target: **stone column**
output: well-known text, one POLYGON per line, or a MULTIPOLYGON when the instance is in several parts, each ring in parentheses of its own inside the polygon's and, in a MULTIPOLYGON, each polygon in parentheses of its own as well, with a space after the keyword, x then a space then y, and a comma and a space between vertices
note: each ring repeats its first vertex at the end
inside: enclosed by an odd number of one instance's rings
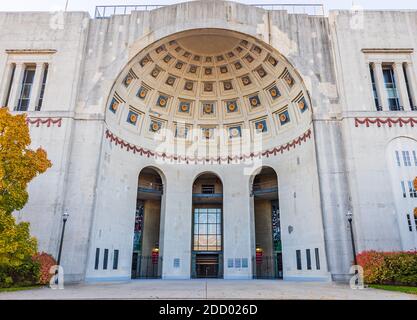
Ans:
POLYGON ((383 75, 382 67, 382 63, 374 63, 374 72, 377 89, 380 106, 383 108, 381 109, 385 111, 389 110, 387 92, 385 87, 385 83, 383 75))
MULTIPOLYGON (((405 66, 405 70, 408 82, 409 88, 409 95, 411 95, 411 100, 413 104, 413 105, 410 106, 410 109, 413 110, 413 108, 417 106, 417 94, 416 90, 417 90, 415 75, 414 71, 414 67, 412 63, 406 63, 405 66)), ((417 111, 417 109, 414 110, 417 111)))
POLYGON ((1 103, 0 107, 6 106, 9 103, 5 100, 7 99, 8 92, 10 88, 11 84, 10 84, 12 76, 13 68, 14 64, 13 63, 9 63, 6 67, 6 68, 3 80, 3 84, 1 90, 1 92, 3 92, 1 99, 1 103))
POLYGON ((36 106, 37 106, 40 94, 40 91, 42 84, 44 69, 44 64, 42 63, 37 63, 36 66, 35 74, 32 86, 30 97, 30 101, 28 111, 35 111, 36 106))
POLYGON ((404 111, 405 110, 410 110, 410 104, 408 96, 407 88, 405 79, 404 74, 403 67, 402 63, 397 62, 394 66, 394 72, 396 83, 397 90, 399 94, 400 98, 400 106, 402 106, 404 111))
POLYGON ((16 63, 15 75, 14 76, 13 83, 11 88, 9 100, 9 104, 8 106, 10 110, 14 110, 17 106, 17 104, 19 97, 21 89, 21 85, 23 77, 25 65, 22 63, 16 63))

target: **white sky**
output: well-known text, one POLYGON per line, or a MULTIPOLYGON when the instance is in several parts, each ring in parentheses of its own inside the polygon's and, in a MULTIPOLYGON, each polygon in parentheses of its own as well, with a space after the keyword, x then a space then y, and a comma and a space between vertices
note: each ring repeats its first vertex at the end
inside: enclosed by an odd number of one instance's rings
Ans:
MULTIPOLYGON (((240 0, 236 2, 256 4, 257 3, 267 4, 292 3, 323 3, 326 9, 350 9, 353 3, 361 6, 367 9, 417 9, 417 1, 413 0, 325 0, 240 0)), ((0 11, 55 11, 64 9, 67 0, 0 0, 0 11)), ((183 1, 173 0, 87 0, 69 0, 68 10, 73 11, 89 11, 93 16, 95 5, 129 5, 134 4, 138 5, 145 4, 171 4, 183 1)))

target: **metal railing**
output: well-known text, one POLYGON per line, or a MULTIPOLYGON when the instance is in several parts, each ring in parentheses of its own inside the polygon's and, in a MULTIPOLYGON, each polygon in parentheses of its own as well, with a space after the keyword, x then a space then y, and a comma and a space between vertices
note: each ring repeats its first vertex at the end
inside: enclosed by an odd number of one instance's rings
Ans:
POLYGON ((140 182, 138 188, 139 191, 146 192, 152 192, 163 193, 163 184, 152 182, 140 182))
MULTIPOLYGON (((303 14, 319 16, 325 16, 324 4, 298 4, 284 3, 280 4, 276 4, 248 4, 248 5, 260 8, 269 11, 277 11, 281 10, 286 11, 291 14, 303 14)), ((95 18, 98 19, 108 18, 114 15, 125 15, 130 14, 135 11, 149 11, 161 8, 168 5, 159 5, 155 4, 153 5, 106 5, 96 6, 95 11, 95 18)))
POLYGON ((132 279, 156 279, 161 278, 162 274, 162 256, 157 257, 149 256, 139 256, 137 262, 138 264, 134 270, 132 270, 132 279))
POLYGON ((275 254, 271 256, 253 257, 252 259, 253 269, 254 267, 253 274, 253 279, 282 279, 282 269, 278 265, 277 255, 275 254))

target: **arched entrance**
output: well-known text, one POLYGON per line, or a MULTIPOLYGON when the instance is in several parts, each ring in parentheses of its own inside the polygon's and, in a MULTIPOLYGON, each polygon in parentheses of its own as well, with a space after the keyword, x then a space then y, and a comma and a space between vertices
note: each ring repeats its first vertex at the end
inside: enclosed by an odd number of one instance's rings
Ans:
POLYGON ((271 167, 263 167, 254 178, 252 184, 253 210, 255 226, 255 255, 253 263, 254 273, 254 278, 267 279, 283 279, 282 249, 281 234, 280 213, 278 191, 278 181, 276 173, 271 167))
POLYGON ((138 179, 137 201, 136 206, 133 247, 132 266, 132 279, 141 278, 157 278, 161 277, 162 262, 162 257, 160 254, 160 238, 161 210, 163 191, 164 190, 161 176, 155 169, 148 167, 140 172, 138 179))
POLYGON ((223 231, 222 223, 223 199, 223 186, 221 180, 214 174, 210 173, 206 173, 201 175, 194 181, 192 197, 192 245, 191 274, 192 278, 222 278, 223 274, 223 239, 222 235, 223 231))

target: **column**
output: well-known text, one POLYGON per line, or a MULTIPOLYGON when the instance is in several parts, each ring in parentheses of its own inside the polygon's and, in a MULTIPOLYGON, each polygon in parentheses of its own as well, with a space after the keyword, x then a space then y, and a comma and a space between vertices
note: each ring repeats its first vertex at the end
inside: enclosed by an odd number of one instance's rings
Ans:
MULTIPOLYGON (((416 90, 417 90, 415 75, 414 71, 414 67, 412 63, 406 63, 405 66, 405 70, 408 82, 409 88, 409 95, 411 96, 411 100, 413 104, 410 108, 412 111, 417 105, 417 94, 416 90)), ((414 111, 417 111, 417 109, 414 109, 414 111)))
POLYGON ((8 106, 9 110, 13 110, 16 108, 18 101, 20 93, 21 87, 24 71, 25 65, 22 63, 16 63, 15 75, 14 77, 9 99, 9 104, 8 106))
POLYGON ((37 63, 36 65, 36 69, 34 79, 32 86, 28 111, 35 111, 35 107, 37 106, 40 94, 41 85, 42 85, 43 76, 44 68, 44 64, 42 63, 37 63))
POLYGON ((9 89, 11 85, 10 83, 12 79, 10 78, 12 77, 13 63, 8 63, 5 69, 2 87, 1 89, 2 95, 1 99, 1 103, 0 107, 6 106, 6 101, 9 89))
POLYGON ((397 90, 399 94, 400 100, 400 104, 403 108, 403 110, 410 110, 410 104, 408 96, 407 87, 404 75, 402 63, 396 62, 394 66, 394 73, 396 81, 397 90))
POLYGON ((383 75, 382 67, 382 63, 377 62, 379 63, 374 63, 374 71, 377 88, 379 100, 381 106, 383 111, 389 111, 387 92, 385 87, 385 83, 383 75))

